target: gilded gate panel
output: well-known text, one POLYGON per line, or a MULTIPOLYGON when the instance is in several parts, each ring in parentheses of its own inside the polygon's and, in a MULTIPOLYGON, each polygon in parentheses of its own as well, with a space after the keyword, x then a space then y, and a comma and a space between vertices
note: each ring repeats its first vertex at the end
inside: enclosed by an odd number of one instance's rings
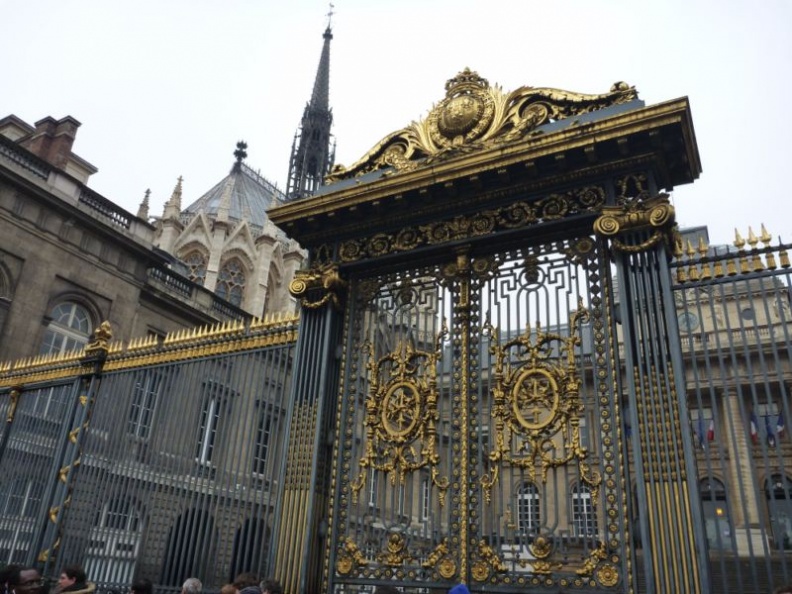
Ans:
POLYGON ((443 264, 402 272, 352 280, 348 309, 347 356, 339 426, 340 496, 334 511, 334 548, 329 558, 335 584, 393 583, 429 587, 464 581, 474 587, 548 585, 603 589, 630 581, 628 535, 623 490, 619 397, 612 363, 615 359, 608 283, 608 256, 594 239, 585 235, 493 254, 471 255, 464 247, 443 264))

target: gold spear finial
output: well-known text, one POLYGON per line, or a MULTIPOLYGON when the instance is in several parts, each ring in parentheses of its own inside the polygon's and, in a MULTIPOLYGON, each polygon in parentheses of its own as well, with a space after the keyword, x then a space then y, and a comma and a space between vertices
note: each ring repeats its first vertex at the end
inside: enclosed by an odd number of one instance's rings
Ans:
POLYGON ((772 239, 771 235, 770 235, 766 229, 764 224, 762 222, 761 227, 761 234, 760 238, 761 242, 765 244, 765 247, 769 245, 772 239))
POLYGON ((752 228, 753 227, 749 226, 749 230, 747 243, 749 244, 751 248, 755 248, 758 243, 758 239, 754 233, 752 228))
POLYGON ((741 250, 744 246, 745 245, 745 241, 742 237, 736 227, 735 230, 735 240, 733 243, 734 246, 741 250))

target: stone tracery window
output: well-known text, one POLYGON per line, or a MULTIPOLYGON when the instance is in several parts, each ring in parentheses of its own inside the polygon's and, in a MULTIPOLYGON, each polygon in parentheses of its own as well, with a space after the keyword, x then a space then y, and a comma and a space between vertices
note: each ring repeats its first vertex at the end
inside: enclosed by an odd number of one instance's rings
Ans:
POLYGON ((238 258, 232 258, 223 265, 220 270, 215 291, 218 296, 237 306, 241 306, 246 280, 243 266, 238 258))
POLYGON ((183 262, 188 266, 188 277, 194 282, 201 285, 205 284, 207 265, 207 259, 200 251, 194 250, 189 253, 184 257, 183 262))

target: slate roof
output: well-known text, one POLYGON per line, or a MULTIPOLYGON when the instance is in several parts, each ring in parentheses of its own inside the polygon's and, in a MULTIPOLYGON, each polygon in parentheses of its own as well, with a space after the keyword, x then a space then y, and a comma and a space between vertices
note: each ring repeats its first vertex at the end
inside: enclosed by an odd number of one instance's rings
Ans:
POLYGON ((182 211, 183 222, 202 211, 211 219, 217 218, 222 199, 227 186, 233 185, 228 210, 228 222, 237 222, 246 219, 250 225, 260 230, 264 227, 267 220, 266 211, 270 208, 280 205, 285 199, 284 193, 258 173, 243 163, 235 164, 228 176, 227 176, 197 200, 191 204, 182 211))

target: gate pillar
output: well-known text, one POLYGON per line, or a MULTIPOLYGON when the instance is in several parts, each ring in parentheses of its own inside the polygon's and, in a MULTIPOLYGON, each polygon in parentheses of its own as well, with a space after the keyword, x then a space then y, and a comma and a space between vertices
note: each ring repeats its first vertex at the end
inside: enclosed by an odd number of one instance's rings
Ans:
POLYGON ((624 376, 633 430, 630 444, 634 453, 638 518, 644 551, 643 560, 648 592, 708 592, 708 564, 695 468, 694 447, 689 426, 685 381, 679 332, 676 322, 668 261, 679 241, 674 219, 674 210, 667 195, 661 194, 653 198, 635 197, 614 206, 605 207, 593 227, 600 236, 610 240, 619 279, 619 304, 623 330, 624 356, 624 376))
POLYGON ((293 407, 290 414, 283 484, 280 490, 278 517, 288 519, 277 524, 274 574, 281 582, 286 593, 317 592, 321 574, 320 555, 326 530, 323 526, 329 487, 329 452, 339 367, 337 349, 339 343, 342 316, 339 310, 346 286, 333 267, 315 265, 309 270, 298 273, 290 286, 291 293, 301 301, 302 310, 291 385, 293 407))

